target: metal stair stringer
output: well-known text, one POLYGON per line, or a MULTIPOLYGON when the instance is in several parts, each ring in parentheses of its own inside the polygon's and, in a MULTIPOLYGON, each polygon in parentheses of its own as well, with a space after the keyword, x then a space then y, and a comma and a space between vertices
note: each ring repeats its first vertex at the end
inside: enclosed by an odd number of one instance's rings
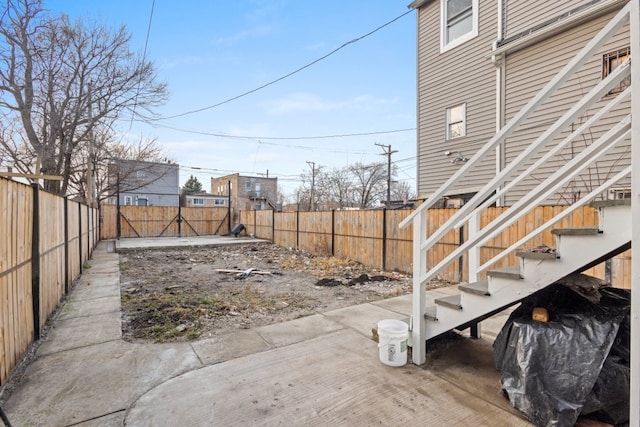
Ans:
POLYGON ((520 259, 519 265, 503 269, 487 271, 487 281, 460 285, 459 294, 436 299, 435 306, 428 307, 425 317, 427 324, 427 340, 454 329, 463 329, 480 321, 517 303, 524 298, 572 273, 583 271, 593 265, 594 260, 601 261, 604 256, 609 256, 627 249, 630 243, 631 216, 629 203, 614 201, 599 203, 600 225, 596 228, 568 229, 557 229, 553 231, 557 239, 557 254, 533 254, 525 252, 517 252, 520 259))

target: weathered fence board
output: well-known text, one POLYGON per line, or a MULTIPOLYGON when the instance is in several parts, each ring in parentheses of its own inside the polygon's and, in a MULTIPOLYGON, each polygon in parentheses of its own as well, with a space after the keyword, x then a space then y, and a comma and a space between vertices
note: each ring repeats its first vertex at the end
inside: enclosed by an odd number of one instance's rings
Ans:
MULTIPOLYGON (((240 213, 240 221, 247 227, 247 232, 259 238, 271 240, 278 245, 297 248, 319 255, 333 255, 337 257, 353 259, 374 268, 411 273, 412 269, 412 252, 413 248, 411 227, 402 230, 397 226, 412 211, 408 210, 362 210, 364 211, 300 212, 274 213, 270 211, 244 211, 240 213)), ((564 210, 567 206, 541 206, 530 212, 499 235, 485 242, 480 249, 480 261, 482 265, 564 210)), ((604 279, 609 279, 616 287, 630 288, 630 250, 612 259, 608 269, 604 263, 590 269, 585 273, 604 279)), ((427 252, 427 267, 433 267, 469 239, 469 230, 464 227, 458 230, 451 230, 427 252)), ((468 281, 468 259, 466 254, 453 262, 439 274, 438 279, 455 283, 468 281)), ((597 210, 585 206, 552 227, 577 227, 597 224, 597 210)), ((427 235, 431 234, 455 213, 457 209, 430 209, 427 213, 427 235)), ((551 247, 555 247, 555 239, 550 229, 526 243, 522 247, 531 247, 544 244, 551 247)), ((480 216, 480 226, 484 227, 504 212, 506 208, 494 207, 483 210, 480 216)), ((518 260, 514 252, 490 267, 499 268, 517 264, 518 260)), ((486 271, 482 271, 479 278, 486 278, 486 271)))
POLYGON ((83 260, 88 259, 98 236, 97 212, 93 209, 20 183, 0 178, 0 229, 3 235, 0 241, 0 385, 4 383, 11 372, 26 353, 30 344, 39 337, 41 328, 63 298, 71 283, 80 273, 83 260), (80 224, 83 220, 82 227, 85 232, 84 246, 80 238, 80 224))
MULTIPOLYGON (((169 237, 223 234, 229 234, 228 216, 228 208, 222 207, 186 207, 148 206, 127 206, 120 206, 120 238, 145 237, 169 237)), ((101 226, 101 239, 114 239, 118 237, 118 213, 116 205, 103 205, 100 210, 101 226)))

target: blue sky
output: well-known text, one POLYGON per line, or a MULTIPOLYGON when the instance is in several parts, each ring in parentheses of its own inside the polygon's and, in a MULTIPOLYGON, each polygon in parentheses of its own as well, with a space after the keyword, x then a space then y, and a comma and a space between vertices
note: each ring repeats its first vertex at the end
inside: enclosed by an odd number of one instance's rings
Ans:
MULTIPOLYGON (((288 196, 299 184, 299 174, 310 171, 309 160, 324 168, 344 167, 355 162, 369 163, 386 160, 376 143, 391 144, 396 153, 392 157, 399 170, 398 179, 409 181, 415 188, 415 130, 348 137, 301 139, 307 137, 383 132, 416 128, 415 11, 282 81, 223 105, 200 112, 157 122, 154 126, 136 122, 131 129, 132 138, 156 138, 170 157, 181 165, 181 184, 193 173, 209 191, 209 178, 237 171, 245 174, 277 176, 282 193, 288 196)), ((185 0, 181 1, 155 0, 145 56, 156 64, 159 79, 168 83, 171 98, 156 113, 165 117, 204 108, 260 87, 320 58, 349 41, 359 38, 408 11, 407 0, 339 0, 321 2, 297 0, 185 0)), ((109 27, 125 25, 132 35, 131 49, 143 53, 153 0, 105 0, 101 1, 45 0, 45 7, 54 13, 61 12, 73 18, 95 19, 109 27)), ((129 118, 121 124, 121 133, 129 131, 129 118)))

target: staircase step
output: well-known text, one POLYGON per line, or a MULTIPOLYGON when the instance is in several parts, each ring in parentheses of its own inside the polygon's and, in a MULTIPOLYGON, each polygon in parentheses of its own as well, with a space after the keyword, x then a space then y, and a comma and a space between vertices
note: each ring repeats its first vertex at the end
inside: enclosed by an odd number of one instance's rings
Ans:
POLYGON ((516 251, 516 256, 525 259, 543 260, 548 259, 554 260, 560 257, 557 253, 540 252, 522 251, 516 251))
POLYGON ((437 321, 438 321, 437 314, 437 306, 428 306, 425 311, 424 318, 428 320, 437 321))
POLYGON ((491 270, 487 271, 487 276, 491 277, 511 279, 518 280, 522 279, 520 272, 520 266, 511 266, 513 267, 502 268, 504 269, 491 270))
POLYGON ((571 235, 576 236, 583 235, 596 235, 600 233, 600 230, 596 227, 577 227, 573 228, 560 228, 551 230, 551 233, 555 235, 571 235))
POLYGON ((448 296, 435 299, 434 301, 437 305, 441 305, 445 307, 451 308, 457 310, 461 310, 462 308, 461 303, 461 299, 460 295, 451 295, 453 296, 448 296))
POLYGON ((474 283, 462 284, 458 286, 458 289, 463 292, 474 294, 478 295, 489 296, 490 294, 488 290, 488 280, 476 282, 474 283))
POLYGON ((589 203, 589 206, 596 209, 600 208, 604 208, 614 206, 630 206, 631 204, 631 199, 629 198, 627 199, 620 199, 610 200, 596 201, 589 203))

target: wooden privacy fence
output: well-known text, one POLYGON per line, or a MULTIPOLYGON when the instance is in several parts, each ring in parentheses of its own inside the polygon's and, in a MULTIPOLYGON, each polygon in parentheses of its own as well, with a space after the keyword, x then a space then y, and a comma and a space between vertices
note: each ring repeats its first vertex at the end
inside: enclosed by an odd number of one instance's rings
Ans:
POLYGON ((0 386, 4 383, 11 372, 27 351, 30 344, 39 338, 41 329, 82 271, 83 264, 89 259, 99 237, 97 210, 73 201, 41 191, 36 185, 30 186, 0 178, 0 229, 2 233, 0 240, 0 386))
MULTIPOLYGON (((254 234, 257 238, 268 239, 281 246, 297 248, 312 254, 352 259, 370 267, 389 271, 412 272, 412 256, 413 247, 411 227, 400 229, 397 225, 413 211, 409 210, 369 210, 347 211, 291 212, 277 213, 269 210, 240 212, 240 222, 245 225, 247 233, 254 234)), ((535 209, 500 235, 485 243, 480 250, 480 263, 483 264, 566 208, 566 206, 542 206, 535 209)), ((630 289, 630 278, 631 260, 630 250, 585 272, 610 282, 615 286, 630 289)), ((427 267, 433 267, 468 239, 468 230, 462 229, 449 231, 427 254, 427 267)), ((585 206, 555 225, 554 228, 592 226, 597 224, 597 210, 585 206)), ((439 276, 440 280, 455 283, 468 281, 468 263, 465 255, 447 267, 439 276)), ((455 214, 456 209, 428 209, 427 234, 431 234, 455 214)), ((549 229, 523 246, 526 248, 540 245, 555 246, 555 239, 549 229)), ((482 228, 507 208, 494 207, 483 210, 480 222, 482 228)), ((492 266, 497 269, 518 263, 514 253, 492 266)), ((486 272, 481 272, 481 278, 485 277, 486 272)))
POLYGON ((109 239, 139 237, 173 237, 211 235, 217 234, 221 235, 229 233, 228 207, 177 207, 155 206, 119 206, 120 212, 118 216, 118 205, 102 205, 100 210, 101 220, 101 239, 109 239))

